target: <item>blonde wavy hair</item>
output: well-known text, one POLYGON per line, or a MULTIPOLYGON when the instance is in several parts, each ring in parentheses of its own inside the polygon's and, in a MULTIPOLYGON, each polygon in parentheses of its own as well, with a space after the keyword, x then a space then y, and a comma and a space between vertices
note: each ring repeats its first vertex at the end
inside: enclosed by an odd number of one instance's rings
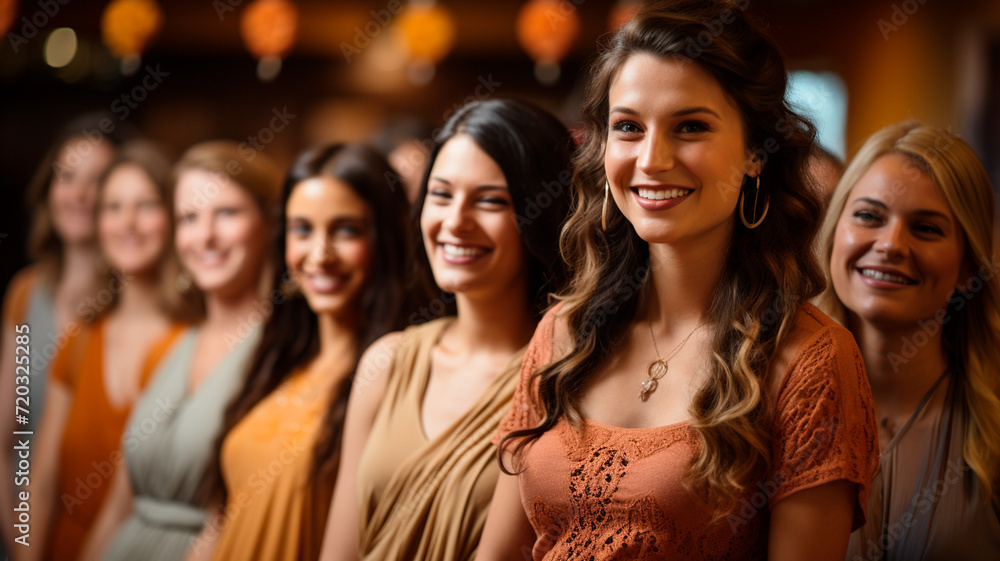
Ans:
MULTIPOLYGON (((649 248, 621 212, 611 204, 606 232, 601 229, 610 86, 625 61, 634 54, 647 53, 665 59, 691 59, 714 77, 740 113, 747 146, 763 164, 759 182, 771 205, 765 221, 755 230, 742 227, 735 213, 733 237, 708 315, 712 336, 709 381, 698 391, 690 407, 691 425, 700 439, 699 453, 688 470, 686 484, 713 504, 718 518, 731 511, 747 488, 766 474, 771 459, 771 409, 766 398, 765 378, 802 304, 823 289, 822 273, 811 247, 822 211, 805 169, 814 145, 815 128, 792 110, 785 99, 787 72, 777 46, 735 2, 690 0, 649 5, 612 37, 595 62, 583 108, 583 139, 575 161, 574 209, 560 236, 562 255, 575 273, 568 290, 560 296, 572 346, 570 353, 538 371, 538 399, 546 413, 539 427, 512 432, 501 444, 501 452, 515 439, 514 455, 565 417, 571 424, 581 421, 577 404, 586 379, 609 361, 641 304, 639 296, 649 270, 649 248), (693 39, 705 33, 707 23, 728 21, 708 45, 693 39)), ((752 197, 754 184, 744 176, 742 189, 752 197)))
MULTIPOLYGON (((888 154, 902 154, 912 159, 937 185, 965 234, 966 242, 965 256, 967 269, 975 273, 967 280, 978 304, 966 306, 942 327, 945 347, 959 367, 953 371, 962 386, 962 394, 968 417, 964 441, 964 458, 983 486, 985 496, 998 501, 996 485, 1000 472, 1000 411, 1000 377, 997 372, 1000 367, 1000 287, 993 245, 995 195, 988 173, 971 148, 966 143, 946 129, 908 121, 887 126, 871 136, 848 166, 833 195, 821 231, 818 250, 826 279, 831 279, 830 264, 836 226, 854 186, 876 160, 888 154), (978 279, 978 288, 970 285, 978 279)), ((847 311, 830 282, 818 300, 818 305, 833 318, 846 325, 847 311)))

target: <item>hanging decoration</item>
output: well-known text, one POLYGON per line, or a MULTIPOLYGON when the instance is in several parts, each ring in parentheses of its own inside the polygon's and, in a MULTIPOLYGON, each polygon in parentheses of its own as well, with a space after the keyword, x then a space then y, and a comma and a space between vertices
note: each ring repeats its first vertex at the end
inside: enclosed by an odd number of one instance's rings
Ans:
POLYGON ((580 30, 580 19, 575 7, 572 3, 565 0, 531 0, 521 7, 516 22, 516 34, 520 45, 535 62, 535 76, 541 84, 552 85, 558 81, 561 73, 559 63, 571 50, 580 30))
POLYGON ((298 11, 294 3, 288 0, 256 0, 245 8, 241 15, 240 26, 240 33, 246 49, 258 60, 257 75, 261 81, 268 82, 277 77, 281 70, 282 60, 291 50, 295 42, 298 28, 298 11))
POLYGON ((448 55, 454 43, 456 33, 454 22, 449 11, 432 0, 419 0, 411 2, 397 18, 395 29, 397 40, 409 59, 409 64, 407 73, 410 80, 414 85, 425 85, 431 81, 435 73, 435 66, 448 55))
POLYGON ((639 11, 641 7, 641 0, 619 0, 612 8, 609 14, 608 21, 608 31, 615 32, 632 19, 639 11))
POLYGON ((122 74, 131 75, 138 69, 141 63, 141 55, 152 42, 163 25, 163 13, 158 3, 154 0, 111 0, 104 9, 101 19, 101 30, 104 43, 116 57, 120 59, 122 74))
POLYGON ((0 0, 0 35, 5 36, 12 27, 18 11, 18 0, 0 0))

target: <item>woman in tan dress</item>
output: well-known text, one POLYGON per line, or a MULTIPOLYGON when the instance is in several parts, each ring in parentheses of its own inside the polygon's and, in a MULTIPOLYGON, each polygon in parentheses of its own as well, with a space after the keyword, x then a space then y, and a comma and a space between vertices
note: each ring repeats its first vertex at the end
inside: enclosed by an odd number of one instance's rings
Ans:
POLYGON ((467 560, 474 556, 498 471, 490 438, 510 401, 524 346, 546 304, 546 294, 562 285, 563 269, 553 243, 566 212, 572 143, 566 128, 544 111, 510 99, 467 104, 450 119, 436 140, 419 205, 423 246, 437 285, 449 294, 427 305, 430 312, 455 302, 457 314, 385 336, 373 345, 361 360, 349 404, 341 466, 321 557, 326 560, 467 560))
POLYGON ((873 134, 854 158, 835 192, 824 226, 823 251, 830 284, 821 304, 850 328, 859 344, 871 384, 879 430, 881 469, 873 482, 868 522, 851 537, 847 560, 935 561, 951 559, 1000 560, 1000 377, 1000 284, 992 245, 995 197, 987 172, 968 145, 944 129, 904 121, 873 134))

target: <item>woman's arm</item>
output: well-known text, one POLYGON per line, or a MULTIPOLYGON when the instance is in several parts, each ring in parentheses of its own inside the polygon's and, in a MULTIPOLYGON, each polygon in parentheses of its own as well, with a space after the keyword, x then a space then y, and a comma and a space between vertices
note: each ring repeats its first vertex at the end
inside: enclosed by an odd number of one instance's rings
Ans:
POLYGON ((500 473, 488 515, 477 551, 476 557, 478 561, 509 561, 517 559, 532 560, 531 551, 536 539, 535 533, 524 511, 517 476, 500 473))
POLYGON ((359 516, 359 500, 357 494, 357 468, 376 414, 383 398, 396 349, 401 333, 392 333, 376 341, 364 354, 356 371, 346 414, 340 464, 320 555, 320 561, 357 561, 360 531, 359 516))
POLYGON ((845 480, 838 480, 794 493, 774 504, 771 509, 768 560, 773 561, 843 561, 846 554, 858 493, 856 484, 845 480))
POLYGON ((32 460, 32 473, 28 489, 32 511, 32 545, 18 558, 26 561, 34 561, 41 560, 46 549, 50 547, 52 524, 59 507, 57 490, 60 459, 60 447, 71 402, 71 390, 51 376, 46 393, 42 419, 36 435, 36 447, 32 452, 35 456, 32 460))
POLYGON ((131 514, 133 498, 133 492, 128 474, 127 464, 122 464, 116 471, 107 496, 95 522, 90 531, 78 557, 78 561, 100 561, 125 519, 131 514))

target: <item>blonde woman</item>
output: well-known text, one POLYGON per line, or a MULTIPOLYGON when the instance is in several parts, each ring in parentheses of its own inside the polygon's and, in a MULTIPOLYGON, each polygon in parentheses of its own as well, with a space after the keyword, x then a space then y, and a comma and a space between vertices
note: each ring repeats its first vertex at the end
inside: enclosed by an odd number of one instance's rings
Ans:
POLYGON ((969 146, 946 130, 908 121, 884 128, 868 140, 851 163, 835 192, 823 227, 821 251, 829 283, 821 305, 853 331, 865 361, 878 420, 882 468, 873 483, 868 523, 852 536, 847 559, 925 560, 940 559, 994 560, 1000 558, 1000 532, 998 480, 1000 473, 1000 373, 1000 286, 992 241, 995 201, 989 176, 969 146))

